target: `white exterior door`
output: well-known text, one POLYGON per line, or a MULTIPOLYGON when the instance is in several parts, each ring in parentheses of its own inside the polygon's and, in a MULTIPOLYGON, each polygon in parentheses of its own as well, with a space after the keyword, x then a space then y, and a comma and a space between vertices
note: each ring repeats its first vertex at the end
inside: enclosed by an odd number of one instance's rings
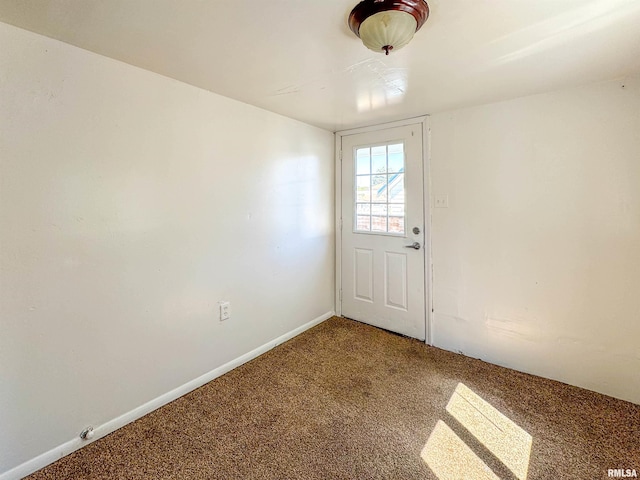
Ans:
POLYGON ((426 338, 424 195, 423 146, 422 123, 378 131, 342 136, 342 176, 341 291, 343 316, 422 340, 426 338))

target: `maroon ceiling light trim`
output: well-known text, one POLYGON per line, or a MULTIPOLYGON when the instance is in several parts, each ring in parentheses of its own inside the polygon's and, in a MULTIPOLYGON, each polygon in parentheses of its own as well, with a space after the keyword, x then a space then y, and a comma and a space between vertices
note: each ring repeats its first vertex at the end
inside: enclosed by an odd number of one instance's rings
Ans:
POLYGON ((416 31, 418 31, 426 21, 429 15, 429 7, 425 0, 362 0, 359 4, 355 6, 349 16, 349 28, 360 38, 359 30, 362 22, 371 16, 377 13, 391 10, 402 11, 410 14, 416 19, 417 25, 416 31))

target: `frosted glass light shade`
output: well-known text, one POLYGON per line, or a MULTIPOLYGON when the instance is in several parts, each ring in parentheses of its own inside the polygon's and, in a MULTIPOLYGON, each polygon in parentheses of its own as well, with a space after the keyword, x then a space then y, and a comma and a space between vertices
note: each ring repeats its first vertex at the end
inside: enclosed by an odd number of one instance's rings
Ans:
POLYGON ((364 20, 360 26, 359 35, 365 46, 371 50, 377 52, 385 51, 388 55, 389 50, 397 51, 409 43, 413 37, 417 29, 417 22, 413 15, 402 11, 391 10, 376 13, 364 20))
POLYGON ((360 37, 366 47, 376 52, 384 52, 388 55, 392 51, 399 50, 409 43, 413 36, 423 25, 429 17, 429 7, 426 0, 361 0, 350 13, 348 21, 349 27, 356 36, 360 37))

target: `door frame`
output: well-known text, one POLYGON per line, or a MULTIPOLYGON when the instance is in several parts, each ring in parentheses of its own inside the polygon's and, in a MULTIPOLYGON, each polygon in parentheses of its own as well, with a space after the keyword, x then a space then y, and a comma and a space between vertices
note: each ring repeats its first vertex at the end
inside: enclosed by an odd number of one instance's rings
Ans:
POLYGON ((341 276, 342 258, 342 230, 343 226, 342 217, 342 137, 355 134, 366 133, 397 127, 420 124, 422 128, 422 167, 424 222, 425 235, 424 240, 425 253, 424 257, 425 303, 425 343, 433 346, 433 294, 432 290, 433 278, 432 245, 432 215, 430 198, 431 186, 430 161, 431 147, 429 116, 425 115, 398 121, 353 129, 339 131, 335 133, 335 282, 336 286, 335 293, 335 311, 337 315, 342 316, 342 280, 341 276))

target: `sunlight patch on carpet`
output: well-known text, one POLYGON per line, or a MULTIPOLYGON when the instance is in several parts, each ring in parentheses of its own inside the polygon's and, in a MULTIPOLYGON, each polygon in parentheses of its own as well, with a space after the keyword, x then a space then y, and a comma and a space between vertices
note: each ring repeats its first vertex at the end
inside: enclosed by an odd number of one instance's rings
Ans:
POLYGON ((476 480, 501 480, 456 434, 453 430, 441 420, 439 420, 421 453, 421 457, 440 480, 449 480, 467 478, 472 478, 476 480))
MULTIPOLYGON (((532 443, 532 436, 463 384, 459 382, 446 407, 446 411, 456 420, 497 459, 514 474, 517 479, 526 480, 529 466, 532 443)), ((439 420, 421 454, 423 459, 440 480, 451 480, 460 478, 489 479, 498 478, 495 474, 467 444, 455 434, 445 422, 439 420)))

